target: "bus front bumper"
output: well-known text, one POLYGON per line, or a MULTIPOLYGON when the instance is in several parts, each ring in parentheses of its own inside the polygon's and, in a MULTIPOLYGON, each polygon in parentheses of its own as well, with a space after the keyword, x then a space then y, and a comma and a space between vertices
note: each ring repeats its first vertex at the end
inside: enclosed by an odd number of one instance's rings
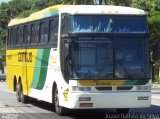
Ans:
POLYGON ((137 108, 150 107, 151 105, 151 92, 112 92, 110 93, 69 93, 67 101, 63 101, 65 102, 63 106, 72 109, 93 109, 97 108, 101 109, 106 108, 137 108))

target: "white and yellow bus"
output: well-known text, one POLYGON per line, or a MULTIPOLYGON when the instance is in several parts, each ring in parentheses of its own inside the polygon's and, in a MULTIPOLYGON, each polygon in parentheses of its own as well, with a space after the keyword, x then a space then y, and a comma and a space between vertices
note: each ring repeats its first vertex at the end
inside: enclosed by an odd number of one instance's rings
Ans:
POLYGON ((32 14, 27 18, 11 20, 8 26, 8 38, 6 55, 7 77, 7 82, 8 88, 12 91, 16 91, 17 100, 24 103, 28 101, 31 97, 54 104, 55 111, 60 115, 64 114, 67 109, 91 109, 116 108, 118 112, 128 112, 130 108, 136 108, 149 107, 151 104, 151 83, 149 61, 148 34, 147 18, 144 11, 139 9, 126 7, 101 5, 57 5, 32 14))

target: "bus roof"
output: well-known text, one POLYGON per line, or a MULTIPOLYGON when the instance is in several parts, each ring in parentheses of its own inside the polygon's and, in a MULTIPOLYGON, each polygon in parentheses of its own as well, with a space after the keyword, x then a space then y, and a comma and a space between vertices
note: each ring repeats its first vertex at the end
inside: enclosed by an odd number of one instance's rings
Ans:
POLYGON ((67 5, 54 5, 56 6, 49 7, 42 10, 34 13, 29 16, 30 17, 22 18, 17 18, 13 19, 9 22, 8 26, 12 26, 20 24, 25 23, 32 21, 33 21, 47 17, 52 16, 58 14, 58 9, 62 7, 69 6, 67 5))
POLYGON ((61 13, 78 14, 103 14, 120 15, 144 15, 145 13, 144 11, 136 8, 125 7, 119 6, 100 5, 54 5, 56 6, 49 7, 40 11, 36 12, 32 14, 28 17, 24 18, 18 18, 11 20, 8 26, 12 26, 33 21, 44 18, 49 17, 55 15, 59 14, 57 13, 61 13))
POLYGON ((119 15, 117 14, 122 15, 144 15, 145 13, 145 11, 140 9, 128 7, 120 6, 103 5, 102 5, 73 5, 66 7, 62 8, 59 10, 61 14, 62 13, 78 14, 106 14, 119 15))

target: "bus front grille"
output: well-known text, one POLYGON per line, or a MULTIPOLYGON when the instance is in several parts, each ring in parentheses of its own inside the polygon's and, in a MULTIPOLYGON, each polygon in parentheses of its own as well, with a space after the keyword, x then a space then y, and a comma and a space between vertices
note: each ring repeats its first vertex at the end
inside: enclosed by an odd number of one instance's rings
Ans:
POLYGON ((113 87, 94 87, 98 90, 102 90, 100 91, 104 90, 108 90, 109 91, 116 90, 114 89, 118 90, 130 90, 134 87, 132 86, 117 86, 119 87, 114 87, 114 88, 113 90, 113 87))

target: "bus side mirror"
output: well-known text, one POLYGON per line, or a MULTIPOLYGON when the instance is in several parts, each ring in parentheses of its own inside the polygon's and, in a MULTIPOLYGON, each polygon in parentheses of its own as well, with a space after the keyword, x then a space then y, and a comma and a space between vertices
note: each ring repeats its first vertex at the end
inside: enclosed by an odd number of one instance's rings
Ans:
POLYGON ((152 59, 155 61, 156 61, 160 59, 160 52, 159 52, 160 50, 160 46, 158 44, 154 44, 153 47, 152 59))
POLYGON ((61 30, 62 34, 66 34, 68 32, 69 28, 69 15, 67 13, 63 13, 61 17, 61 30))

